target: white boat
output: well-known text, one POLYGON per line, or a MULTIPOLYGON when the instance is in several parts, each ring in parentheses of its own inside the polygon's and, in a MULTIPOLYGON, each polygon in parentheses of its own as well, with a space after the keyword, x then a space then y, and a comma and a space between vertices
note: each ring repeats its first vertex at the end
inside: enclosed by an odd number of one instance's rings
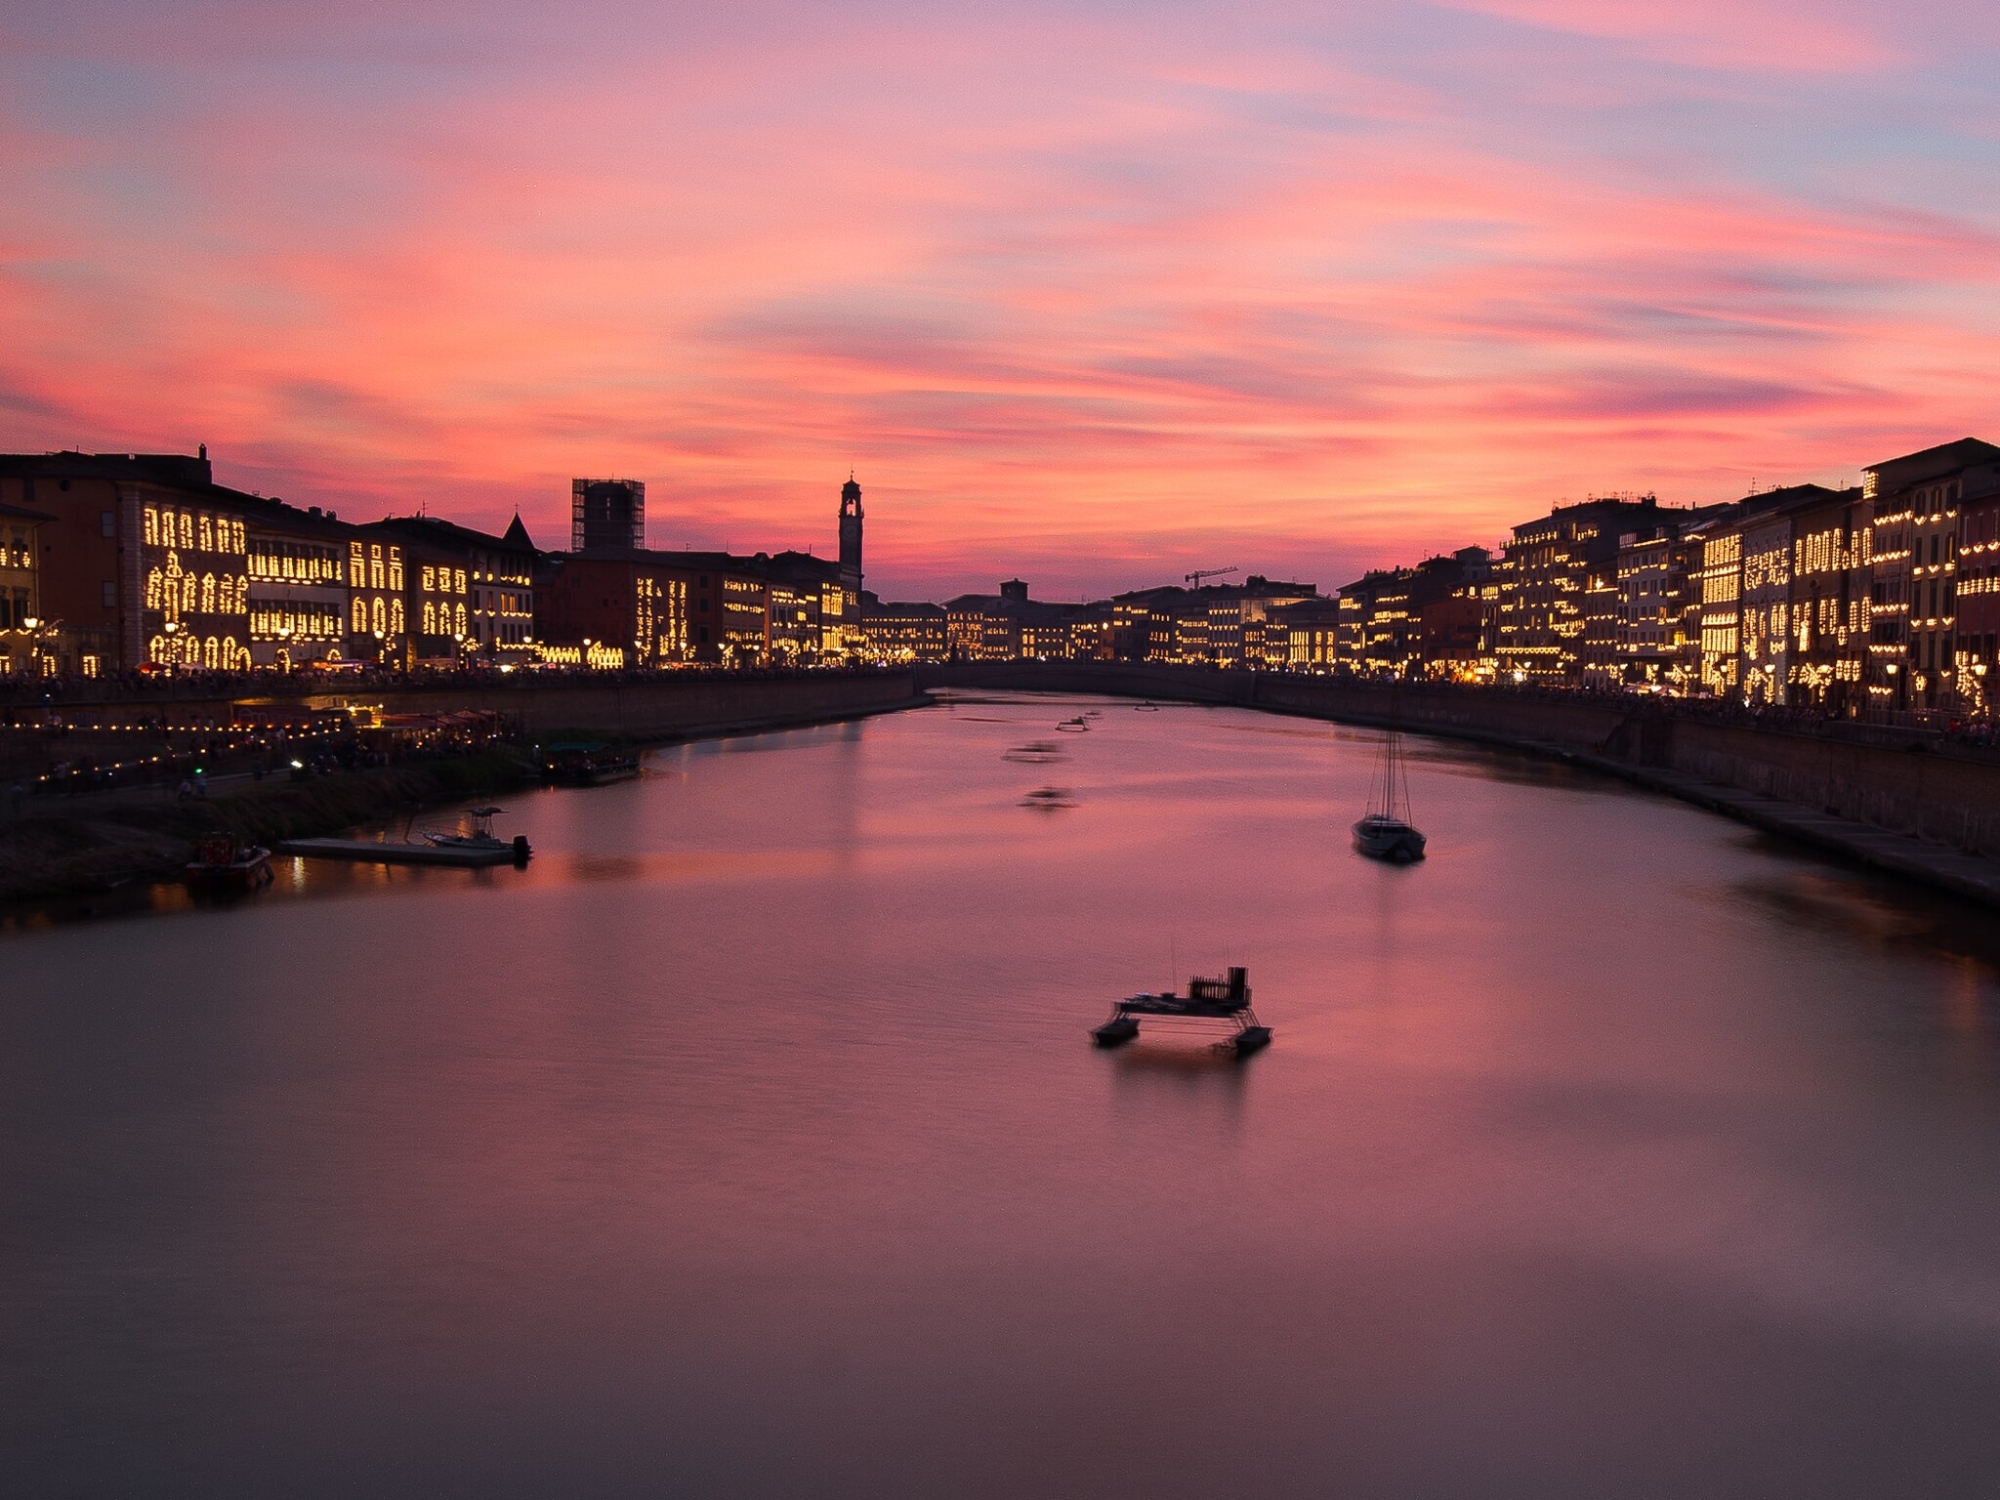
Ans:
POLYGON ((493 817, 504 809, 495 806, 469 808, 470 829, 449 830, 425 829, 421 831, 421 838, 432 847, 443 849, 482 850, 510 849, 514 847, 493 833, 491 825, 493 817))
POLYGON ((1399 734, 1392 729, 1385 737, 1383 759, 1374 782, 1366 815, 1352 826, 1354 846, 1362 855, 1395 863, 1408 863, 1425 857, 1426 837, 1411 823, 1406 778, 1403 768, 1399 734))

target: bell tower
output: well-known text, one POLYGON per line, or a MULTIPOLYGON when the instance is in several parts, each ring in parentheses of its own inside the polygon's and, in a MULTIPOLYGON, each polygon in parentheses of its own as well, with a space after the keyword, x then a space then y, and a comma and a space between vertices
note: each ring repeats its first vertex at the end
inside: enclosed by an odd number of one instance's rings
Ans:
POLYGON ((857 600, 862 587, 863 529, 862 492, 851 471, 849 480, 842 487, 839 517, 839 560, 843 585, 857 600))

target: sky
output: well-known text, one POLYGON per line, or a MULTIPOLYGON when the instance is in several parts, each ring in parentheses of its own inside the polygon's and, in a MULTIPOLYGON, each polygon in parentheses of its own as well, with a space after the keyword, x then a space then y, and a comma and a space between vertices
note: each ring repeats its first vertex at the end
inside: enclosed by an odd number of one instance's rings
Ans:
POLYGON ((1628 491, 1696 505, 1787 482, 1853 483, 1865 464, 1964 435, 2000 436, 2000 6, 1953 0, 1570 0, 939 3, 471 4, 463 0, 0 0, 0 450, 189 451, 206 442, 220 481, 363 519, 419 509, 498 530, 517 509, 543 546, 564 542, 572 476, 645 479, 651 545, 831 551, 839 486, 853 471, 866 491, 869 586, 889 598, 941 597, 1019 574, 1041 598, 1081 598, 1227 566, 1336 587, 1364 570, 1480 542, 1563 501, 1628 491))

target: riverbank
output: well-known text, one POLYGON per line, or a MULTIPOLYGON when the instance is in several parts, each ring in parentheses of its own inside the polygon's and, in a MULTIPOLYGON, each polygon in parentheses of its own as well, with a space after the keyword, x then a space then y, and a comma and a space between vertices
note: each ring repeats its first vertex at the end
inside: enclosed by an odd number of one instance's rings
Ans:
POLYGON ((2000 764, 1910 735, 1867 733, 1850 737, 1677 717, 1667 708, 1616 697, 1563 699, 1429 684, 1392 685, 1305 676, 1132 665, 1036 665, 1008 663, 926 669, 926 686, 1090 693, 1238 706, 1294 716, 1428 734, 1562 761, 1668 795, 1834 856, 2000 910, 2000 764))
MULTIPOLYGON (((224 830, 254 844, 335 834, 361 823, 510 791, 539 781, 539 764, 526 740, 466 754, 313 776, 310 780, 231 778, 203 798, 115 795, 30 800, 19 816, 0 824, 0 906, 92 894, 128 885, 179 877, 200 838, 224 830)), ((760 680, 576 684, 566 682, 544 691, 515 692, 507 699, 516 721, 527 719, 540 740, 597 739, 634 748, 842 721, 928 704, 907 673, 809 676, 760 680)), ((439 713, 475 706, 427 691, 420 711, 439 713)), ((224 723, 240 703, 192 705, 224 723)), ((384 712, 406 713, 420 710, 397 702, 384 712)))
POLYGON ((15 903, 97 893, 131 883, 178 878, 200 838, 222 831, 265 846, 282 839, 331 834, 367 821, 532 785, 538 778, 538 765, 524 748, 499 746, 464 756, 331 773, 300 782, 276 778, 244 783, 203 799, 107 800, 82 810, 72 805, 36 810, 0 826, 0 903, 15 903))

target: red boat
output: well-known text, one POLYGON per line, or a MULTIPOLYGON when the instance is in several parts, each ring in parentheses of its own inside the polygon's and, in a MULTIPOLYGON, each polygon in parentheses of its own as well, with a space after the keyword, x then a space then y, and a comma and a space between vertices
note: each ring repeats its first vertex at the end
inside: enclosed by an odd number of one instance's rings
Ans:
POLYGON ((238 893, 260 889, 275 879, 270 863, 270 851, 262 846, 239 844, 232 834, 222 833, 205 838, 197 847, 195 858, 186 865, 184 878, 188 886, 196 891, 238 893))

